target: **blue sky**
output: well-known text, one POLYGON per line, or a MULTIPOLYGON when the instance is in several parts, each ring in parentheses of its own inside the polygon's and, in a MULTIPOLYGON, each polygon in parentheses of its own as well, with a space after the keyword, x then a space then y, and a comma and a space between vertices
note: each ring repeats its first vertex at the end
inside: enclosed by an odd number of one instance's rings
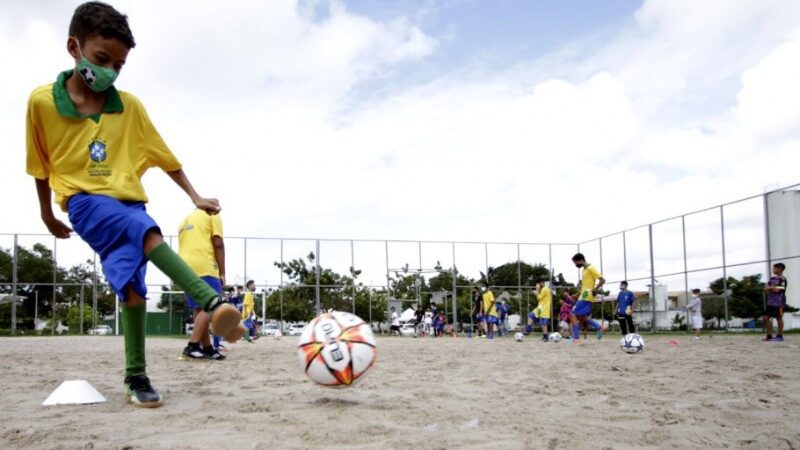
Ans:
MULTIPOLYGON (((797 183, 800 149, 800 2, 786 0, 704 1, 681 0, 540 2, 488 1, 417 2, 253 0, 227 4, 225 9, 213 0, 192 1, 189 19, 176 26, 173 17, 188 14, 183 3, 123 0, 112 3, 129 16, 137 42, 116 86, 136 94, 201 193, 221 200, 228 235, 253 236, 544 242, 574 242, 756 193, 769 186, 797 183)), ((0 231, 46 232, 35 211, 36 198, 32 180, 24 172, 24 113, 29 92, 73 64, 64 49, 68 21, 77 1, 16 2, 4 2, 0 22, 0 52, 9 61, 25 61, 24 68, 5 71, 0 86, 0 135, 6 137, 8 151, 0 153, 0 166, 8 169, 1 182, 19 194, 6 199, 9 212, 0 231)), ((165 230, 175 230, 192 205, 166 176, 153 169, 142 179, 151 198, 148 208, 165 230)))

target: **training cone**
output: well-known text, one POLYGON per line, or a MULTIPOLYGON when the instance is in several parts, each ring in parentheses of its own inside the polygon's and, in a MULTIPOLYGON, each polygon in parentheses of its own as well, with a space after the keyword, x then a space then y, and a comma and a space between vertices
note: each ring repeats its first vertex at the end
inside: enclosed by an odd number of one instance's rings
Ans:
POLYGON ((101 394, 86 380, 66 380, 54 391, 50 395, 41 405, 45 406, 63 404, 90 404, 106 402, 106 398, 101 394))

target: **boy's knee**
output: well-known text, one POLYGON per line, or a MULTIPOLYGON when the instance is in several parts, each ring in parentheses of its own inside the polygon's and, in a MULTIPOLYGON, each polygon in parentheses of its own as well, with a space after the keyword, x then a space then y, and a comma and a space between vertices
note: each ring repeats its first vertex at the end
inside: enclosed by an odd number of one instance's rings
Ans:
POLYGON ((163 237, 160 232, 157 228, 153 228, 148 230, 144 238, 144 249, 145 255, 151 251, 156 247, 164 242, 163 237))

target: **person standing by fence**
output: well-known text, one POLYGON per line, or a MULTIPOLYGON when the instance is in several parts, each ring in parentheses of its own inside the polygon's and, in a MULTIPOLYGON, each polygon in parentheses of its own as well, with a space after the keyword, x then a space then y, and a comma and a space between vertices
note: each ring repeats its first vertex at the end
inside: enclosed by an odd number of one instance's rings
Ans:
POLYGON ((635 333, 635 326, 633 322, 633 308, 634 296, 632 292, 628 290, 628 282, 623 280, 620 284, 620 292, 617 298, 617 319, 619 322, 621 333, 624 336, 630 333, 635 333))
MULTIPOLYGON (((225 279, 225 253, 221 218, 220 214, 210 215, 200 209, 195 209, 184 220, 179 228, 178 234, 179 242, 179 254, 194 271, 213 289, 221 295, 225 279)), ((188 343, 180 358, 185 360, 194 359, 202 359, 221 360, 226 358, 219 353, 219 337, 214 336, 213 345, 209 336, 209 316, 189 294, 185 292, 184 296, 187 304, 193 313, 194 327, 188 343)))
POLYGON ((695 332, 694 340, 700 340, 700 337, 703 326, 702 303, 700 296, 701 290, 696 288, 692 290, 692 296, 690 302, 686 305, 687 315, 691 314, 691 322, 695 332))
POLYGON ((787 280, 783 274, 786 266, 782 263, 777 263, 773 265, 773 275, 765 288, 767 292, 767 304, 763 318, 767 333, 763 341, 779 342, 783 342, 783 314, 786 301, 786 296, 787 280), (777 325, 777 333, 775 337, 772 336, 772 318, 776 319, 777 325))

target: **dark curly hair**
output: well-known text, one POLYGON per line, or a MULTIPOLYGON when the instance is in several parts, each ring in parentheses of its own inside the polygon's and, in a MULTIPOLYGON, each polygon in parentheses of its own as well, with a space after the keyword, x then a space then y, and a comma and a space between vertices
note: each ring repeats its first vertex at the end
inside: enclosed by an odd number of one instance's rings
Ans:
POLYGON ((119 12, 111 6, 102 2, 93 1, 82 4, 76 8, 69 26, 69 35, 77 38, 83 44, 86 40, 98 36, 108 39, 117 39, 130 49, 135 47, 135 42, 127 20, 127 16, 119 12))

